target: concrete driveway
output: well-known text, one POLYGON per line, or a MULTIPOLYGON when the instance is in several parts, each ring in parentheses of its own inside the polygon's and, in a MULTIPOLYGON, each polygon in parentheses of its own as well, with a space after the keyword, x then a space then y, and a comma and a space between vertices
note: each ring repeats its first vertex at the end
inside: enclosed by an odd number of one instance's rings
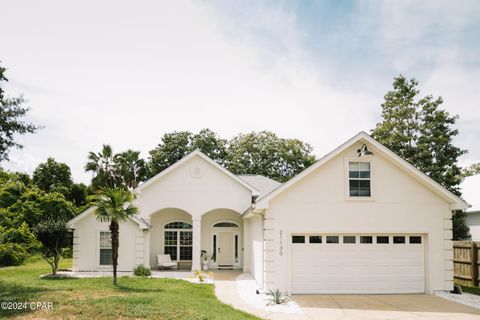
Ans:
POLYGON ((324 320, 333 319, 340 319, 344 320, 355 319, 375 320, 392 319, 412 319, 432 320, 436 319, 455 320, 480 319, 480 310, 473 308, 435 296, 434 295, 420 295, 301 295, 293 296, 293 299, 301 306, 305 313, 306 319, 320 319, 324 320))
POLYGON ((324 320, 452 320, 480 320, 480 310, 473 308, 435 296, 422 294, 398 295, 295 295, 291 297, 302 309, 305 314, 292 314, 264 311, 249 304, 240 296, 236 279, 242 273, 233 271, 215 272, 215 289, 217 297, 223 302, 231 305, 235 308, 255 315, 263 319, 284 320, 311 320, 315 319, 324 320))

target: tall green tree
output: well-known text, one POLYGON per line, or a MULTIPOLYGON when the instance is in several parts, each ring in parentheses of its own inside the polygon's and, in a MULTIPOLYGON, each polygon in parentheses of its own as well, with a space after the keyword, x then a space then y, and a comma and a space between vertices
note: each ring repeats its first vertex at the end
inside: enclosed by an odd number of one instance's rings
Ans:
POLYGON ((5 95, 4 86, 8 80, 5 75, 6 69, 0 65, 0 161, 9 159, 8 155, 10 148, 23 148, 19 143, 15 142, 15 135, 21 135, 36 132, 40 127, 28 122, 24 119, 29 109, 25 104, 26 102, 23 96, 15 97, 8 97, 5 95))
POLYGON ((46 162, 41 164, 34 170, 33 177, 33 183, 37 185, 40 189, 46 192, 59 192, 63 194, 68 194, 73 184, 70 168, 67 164, 63 163, 59 163, 52 158, 48 158, 46 162))
POLYGON ((304 170, 316 161, 312 151, 312 147, 308 144, 297 139, 289 139, 281 138, 272 132, 264 131, 262 132, 253 132, 246 134, 240 134, 229 141, 227 161, 227 167, 233 174, 259 174, 281 182, 287 181, 297 174, 304 170))
POLYGON ((109 223, 109 228, 111 233, 112 251, 113 285, 117 285, 118 247, 119 249, 119 222, 124 221, 138 212, 138 210, 132 203, 134 196, 132 192, 123 188, 117 189, 105 189, 97 198, 95 202, 96 209, 95 213, 98 220, 100 221, 109 223))
POLYGON ((139 183, 145 181, 148 176, 148 167, 144 159, 140 158, 140 151, 129 150, 114 155, 111 145, 104 145, 100 153, 90 152, 88 156, 88 161, 85 167, 85 171, 93 173, 92 184, 93 189, 98 190, 106 188, 114 189, 117 188, 133 188, 137 187, 139 183))
POLYGON ((85 167, 85 172, 93 172, 93 177, 91 182, 93 187, 97 189, 102 188, 114 188, 118 186, 118 178, 116 172, 115 166, 114 155, 112 149, 110 145, 103 145, 102 150, 97 153, 93 152, 89 152, 88 157, 88 161, 85 167))
POLYGON ((310 145, 297 139, 289 139, 281 138, 271 132, 254 132, 247 134, 240 134, 230 140, 223 139, 209 129, 203 129, 197 135, 187 131, 167 133, 163 136, 160 144, 150 152, 149 166, 151 170, 151 175, 161 172, 193 151, 197 149, 201 151, 218 163, 236 174, 260 174, 282 182, 286 181, 312 164, 315 160, 310 145))
MULTIPOLYGON (((451 115, 441 107, 443 102, 442 98, 429 95, 423 97, 419 96, 418 82, 414 79, 407 80, 403 75, 394 78, 393 87, 385 96, 385 102, 381 105, 382 111, 382 119, 371 132, 373 137, 443 186, 458 196, 461 195, 459 185, 462 180, 462 172, 457 159, 467 151, 454 145, 453 139, 459 132, 454 128, 458 115, 451 115)), ((454 219, 454 239, 463 239, 468 237, 468 229, 461 226, 463 219, 454 219)))
POLYGON ((202 129, 199 133, 195 134, 188 131, 173 132, 164 134, 158 146, 154 149, 150 151, 150 157, 149 166, 151 171, 150 176, 152 176, 164 170, 184 157, 193 151, 197 149, 201 151, 212 159, 220 164, 224 165, 226 161, 226 140, 221 138, 214 132, 209 129, 202 129))
POLYGON ((121 180, 122 185, 128 188, 132 189, 137 187, 139 183, 145 181, 148 174, 148 168, 146 163, 144 159, 140 158, 140 151, 127 150, 127 151, 119 153, 114 156, 115 169, 117 177, 121 180))

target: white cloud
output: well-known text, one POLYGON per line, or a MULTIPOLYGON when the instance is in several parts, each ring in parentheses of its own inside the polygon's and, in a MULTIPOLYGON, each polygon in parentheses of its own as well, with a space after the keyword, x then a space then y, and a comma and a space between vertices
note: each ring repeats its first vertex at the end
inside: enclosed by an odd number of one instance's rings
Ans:
MULTIPOLYGON (((147 1, 133 5, 116 1, 68 3, 60 1, 25 2, 20 0, 3 7, 5 12, 0 23, 2 61, 9 69, 12 91, 25 93, 33 108, 29 119, 46 127, 36 134, 22 138, 24 159, 16 152, 12 160, 18 168, 30 166, 51 156, 70 165, 76 180, 87 181, 91 177, 83 172, 87 151, 98 151, 103 143, 110 143, 118 151, 129 148, 143 151, 144 157, 159 141, 163 133, 175 130, 198 130, 207 126, 225 137, 253 130, 271 130, 283 136, 300 138, 312 144, 319 157, 359 131, 372 129, 378 116, 383 91, 391 84, 384 83, 385 75, 377 79, 374 74, 363 75, 347 88, 336 84, 349 74, 337 74, 334 79, 322 70, 335 68, 322 60, 321 54, 305 47, 306 36, 301 26, 302 18, 282 5, 242 4, 230 7, 230 15, 202 2, 186 1, 165 2, 147 1)), ((412 8, 408 4, 405 10, 396 7, 379 9, 382 29, 375 35, 379 46, 396 58, 392 63, 398 70, 411 68, 419 58, 414 46, 397 54, 393 50, 397 44, 412 39, 421 43, 426 31, 414 30, 413 37, 401 28, 412 8)), ((445 95, 443 90, 449 92, 447 102, 457 91, 441 78, 450 70, 437 67, 426 77, 425 88, 434 95, 445 95)), ((436 25, 433 14, 425 23, 419 15, 410 26, 422 30, 436 25)), ((477 76, 454 63, 448 65, 473 84, 477 76)), ((375 23, 358 21, 360 32, 367 33, 375 23)), ((466 102, 476 97, 475 89, 464 86, 466 102)), ((362 7, 366 14, 379 11, 362 7)), ((428 46, 423 46, 422 54, 429 51, 428 46)), ((462 114, 466 108, 451 111, 462 114)), ((456 14, 452 21, 460 20, 456 14)))

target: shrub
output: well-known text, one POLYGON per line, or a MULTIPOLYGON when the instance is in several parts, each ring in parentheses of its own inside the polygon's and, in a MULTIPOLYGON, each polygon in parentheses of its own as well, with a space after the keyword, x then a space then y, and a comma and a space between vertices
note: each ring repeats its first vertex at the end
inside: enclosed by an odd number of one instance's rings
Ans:
POLYGON ((23 263, 24 260, 28 257, 28 253, 23 246, 16 243, 5 243, 0 245, 0 266, 17 266, 23 263))
POLYGON ((287 303, 289 300, 289 299, 284 293, 277 289, 277 290, 274 291, 270 290, 269 291, 267 294, 269 296, 267 305, 269 306, 274 305, 278 305, 287 303))
POLYGON ((143 265, 139 265, 135 268, 134 269, 134 274, 137 276, 141 276, 146 277, 151 276, 151 270, 147 267, 143 265))

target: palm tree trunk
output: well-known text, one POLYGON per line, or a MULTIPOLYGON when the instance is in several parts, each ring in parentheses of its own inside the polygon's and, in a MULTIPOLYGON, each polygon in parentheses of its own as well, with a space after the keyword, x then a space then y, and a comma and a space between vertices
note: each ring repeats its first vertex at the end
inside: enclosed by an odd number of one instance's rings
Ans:
POLYGON ((117 271, 118 259, 119 237, 119 226, 117 221, 111 221, 110 226, 112 245, 112 255, 113 277, 113 283, 116 287, 117 283, 117 271))

